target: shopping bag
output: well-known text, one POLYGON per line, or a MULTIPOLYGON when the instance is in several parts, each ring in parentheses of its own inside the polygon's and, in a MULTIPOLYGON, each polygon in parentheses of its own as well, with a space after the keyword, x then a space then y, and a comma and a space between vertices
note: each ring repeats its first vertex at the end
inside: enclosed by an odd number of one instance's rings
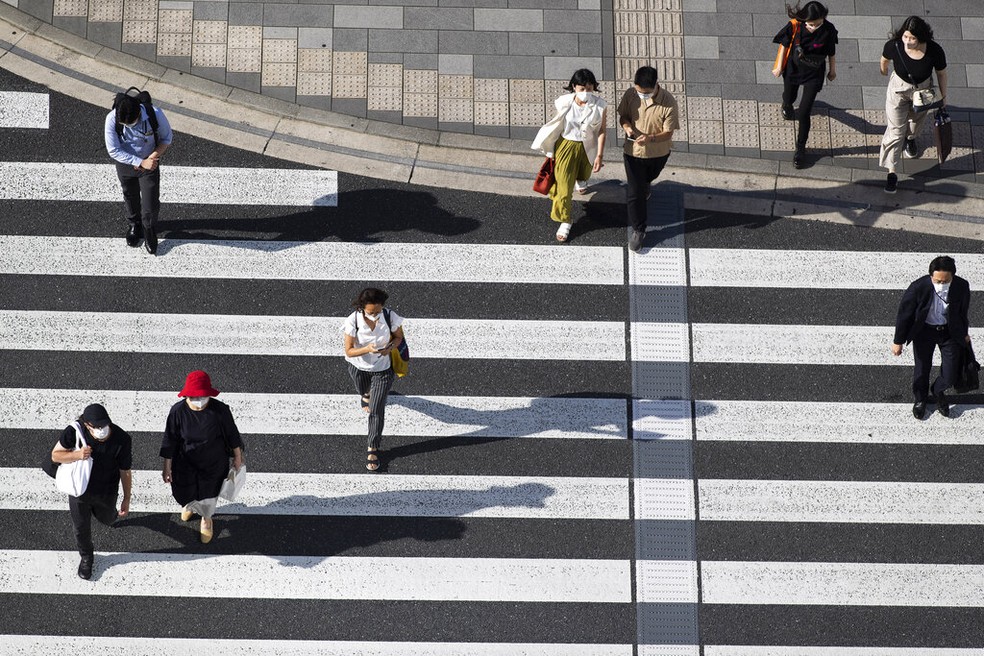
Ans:
MULTIPOLYGON (((66 494, 77 497, 81 496, 87 488, 92 468, 93 459, 89 458, 59 465, 57 469, 55 480, 57 489, 66 494)), ((76 421, 73 425, 76 431, 76 451, 83 448, 87 445, 82 433, 82 426, 76 421)))
POLYGON ((949 115, 945 109, 940 109, 935 112, 934 123, 934 139, 937 150, 938 158, 940 164, 944 163, 951 152, 952 148, 952 127, 949 115))
POLYGON ((244 463, 237 472, 234 467, 230 467, 230 470, 220 489, 219 496, 220 497, 229 501, 235 501, 243 486, 246 478, 247 469, 244 463))
POLYGON ((554 158, 546 157, 536 176, 533 188, 535 192, 545 195, 549 194, 549 190, 555 184, 554 167, 554 158))

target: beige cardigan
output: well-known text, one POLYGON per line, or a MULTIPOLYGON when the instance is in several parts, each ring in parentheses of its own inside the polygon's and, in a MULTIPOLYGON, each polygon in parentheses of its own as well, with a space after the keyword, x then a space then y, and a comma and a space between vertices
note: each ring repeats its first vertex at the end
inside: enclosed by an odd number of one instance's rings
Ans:
MULTIPOLYGON (((539 130, 531 146, 532 150, 538 150, 548 157, 553 157, 554 146, 564 131, 566 116, 574 101, 575 93, 569 93, 555 99, 556 115, 539 130)), ((589 162, 593 162, 597 155, 597 144, 600 131, 606 127, 601 123, 607 104, 605 100, 596 94, 592 94, 592 99, 586 107, 590 107, 592 111, 585 121, 584 132, 585 137, 583 144, 589 162)))

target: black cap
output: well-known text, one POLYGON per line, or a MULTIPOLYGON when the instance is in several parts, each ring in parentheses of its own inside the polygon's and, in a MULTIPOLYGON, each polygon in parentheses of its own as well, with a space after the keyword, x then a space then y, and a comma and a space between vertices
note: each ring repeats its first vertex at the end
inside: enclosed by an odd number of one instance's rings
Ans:
POLYGON ((83 421, 95 427, 101 427, 109 425, 111 421, 106 409, 100 404, 89 404, 84 410, 82 416, 83 421))

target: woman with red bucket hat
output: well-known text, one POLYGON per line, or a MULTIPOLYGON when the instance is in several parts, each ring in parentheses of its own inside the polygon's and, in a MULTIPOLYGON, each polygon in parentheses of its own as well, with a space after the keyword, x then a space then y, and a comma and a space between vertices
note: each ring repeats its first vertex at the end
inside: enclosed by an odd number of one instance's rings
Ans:
POLYGON ((162 475, 164 481, 171 484, 172 494, 176 501, 183 506, 181 520, 188 521, 196 514, 201 516, 200 535, 202 543, 209 543, 213 535, 212 516, 215 510, 219 491, 229 472, 231 455, 233 466, 238 472, 243 464, 242 441, 228 405, 213 398, 220 393, 212 385, 209 375, 205 371, 197 370, 188 374, 183 389, 177 394, 184 399, 171 407, 167 419, 160 455, 164 460, 162 475))

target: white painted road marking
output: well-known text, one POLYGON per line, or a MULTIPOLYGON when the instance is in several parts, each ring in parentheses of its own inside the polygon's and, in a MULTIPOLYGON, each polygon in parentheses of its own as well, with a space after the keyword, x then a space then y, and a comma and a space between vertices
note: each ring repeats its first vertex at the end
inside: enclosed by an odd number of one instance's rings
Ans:
POLYGON ((88 636, 4 635, 2 653, 21 654, 67 654, 71 653, 110 654, 117 656, 200 656, 207 653, 211 656, 242 656, 246 654, 261 654, 265 656, 633 656, 633 646, 628 644, 489 643, 411 642, 387 642, 371 640, 351 641, 217 639, 168 638, 164 640, 155 638, 88 636))
POLYGON ((704 604, 737 604, 916 607, 980 607, 984 598, 984 565, 850 563, 701 561, 702 597, 704 604))
POLYGON ((19 92, 12 91, 0 91, 0 129, 9 128, 49 129, 49 95, 45 93, 19 92))
MULTIPOLYGON (((160 197, 161 203, 295 206, 338 206, 337 172, 321 170, 274 169, 171 166, 163 164, 160 197)), ((114 164, 102 164, 18 162, 0 162, 0 199, 9 200, 121 202, 122 198, 114 164)))
MULTIPOLYGON (((219 514, 306 516, 486 517, 491 518, 628 520, 628 480, 616 478, 411 475, 370 477, 360 474, 293 474, 256 472, 250 469, 246 483, 235 504, 220 501, 219 514)), ((56 489, 51 478, 38 468, 0 468, 0 510, 65 510, 66 496, 56 489)), ((133 471, 133 511, 171 514, 179 510, 168 486, 161 481, 160 471, 133 471)))
POLYGON ((797 442, 871 444, 984 445, 984 432, 979 428, 984 422, 984 406, 960 404, 961 422, 945 418, 934 412, 923 421, 912 420, 911 404, 836 402, 825 402, 702 400, 695 403, 697 440, 710 441, 797 442))
MULTIPOLYGON (((435 438, 452 436, 623 439, 627 438, 627 407, 625 399, 439 396, 434 397, 390 395, 386 415, 386 434, 435 438)), ((179 400, 176 393, 182 381, 175 381, 175 391, 80 390, 49 388, 0 388, 0 428, 60 430, 76 418, 81 409, 93 402, 101 402, 125 430, 133 431, 162 432, 169 407, 179 400)), ((247 434, 278 435, 365 435, 367 416, 358 408, 358 395, 263 394, 223 392, 219 398, 230 405, 240 431, 247 434)))
MULTIPOLYGON (((915 279, 927 273, 929 263, 940 253, 809 250, 723 249, 697 249, 689 249, 690 284, 695 287, 797 288, 806 289, 891 290, 904 290, 915 279)), ((984 289, 984 255, 977 253, 953 253, 959 275, 969 280, 972 289, 984 289)))
POLYGON ((196 241, 161 239, 157 257, 151 258, 138 249, 128 248, 122 238, 35 236, 0 236, 0 274, 271 280, 369 280, 388 281, 622 285, 624 281, 623 248, 585 246, 578 249, 509 244, 370 243, 221 240, 196 241))
POLYGON ((921 482, 902 482, 700 479, 697 484, 701 521, 780 522, 824 522, 866 524, 870 523, 984 525, 984 484, 921 482))
MULTIPOLYGON (((162 314, 2 310, 0 314, 0 348, 52 351, 136 352, 339 357, 343 355, 341 326, 345 318, 268 315, 162 314)), ((625 361, 624 323, 595 321, 455 320, 415 318, 406 322, 407 335, 412 334, 411 356, 415 358, 472 359, 592 360, 625 361), (532 334, 540 347, 531 347, 532 334)))
MULTIPOLYGON (((434 601, 631 603, 630 561, 624 560, 603 560, 500 558, 320 557, 147 553, 97 553, 93 581, 85 581, 74 575, 78 560, 78 552, 60 551, 0 550, 0 594, 47 594, 219 598, 284 599, 325 599, 434 601)), ((221 537, 221 523, 217 521, 217 532, 221 537)))

